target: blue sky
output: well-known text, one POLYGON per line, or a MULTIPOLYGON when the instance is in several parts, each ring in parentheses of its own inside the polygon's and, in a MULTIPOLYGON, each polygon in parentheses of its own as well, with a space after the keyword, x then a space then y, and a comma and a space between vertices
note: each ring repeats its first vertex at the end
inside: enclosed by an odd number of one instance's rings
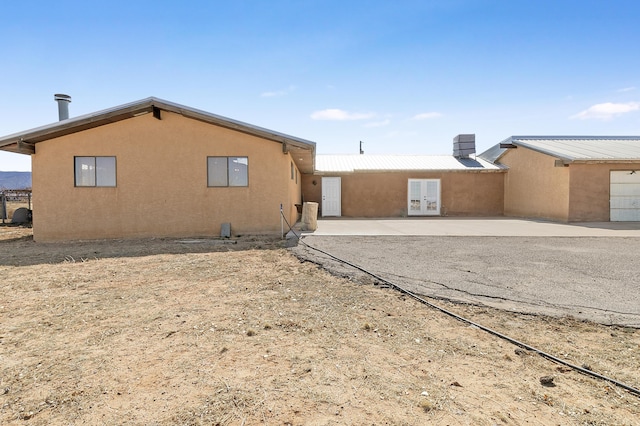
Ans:
MULTIPOLYGON (((98 2, 57 0, 3 3, 0 30, 1 78, 4 99, 0 104, 0 135, 7 135, 57 121, 54 92, 72 95, 71 117, 154 96, 314 141, 320 154, 356 153, 362 140, 366 154, 450 154, 453 137, 460 133, 475 133, 479 152, 512 135, 640 135, 640 3, 634 0, 582 1, 564 0, 320 1, 120 1, 98 2)), ((30 157, 0 152, 0 171, 30 170, 30 157)))

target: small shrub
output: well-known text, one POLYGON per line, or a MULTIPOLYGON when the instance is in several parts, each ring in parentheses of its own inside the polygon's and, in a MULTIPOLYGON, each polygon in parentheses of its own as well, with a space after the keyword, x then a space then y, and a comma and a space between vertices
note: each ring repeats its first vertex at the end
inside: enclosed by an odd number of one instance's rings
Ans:
POLYGON ((436 407, 430 401, 426 400, 423 400, 419 402, 418 406, 426 413, 427 413, 433 410, 436 407))

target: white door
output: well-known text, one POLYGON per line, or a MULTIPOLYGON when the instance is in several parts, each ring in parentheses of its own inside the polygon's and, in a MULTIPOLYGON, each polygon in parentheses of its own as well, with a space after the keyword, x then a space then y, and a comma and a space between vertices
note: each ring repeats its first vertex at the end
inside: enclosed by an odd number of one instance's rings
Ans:
POLYGON ((431 215, 440 215, 440 179, 409 179, 408 186, 408 216, 431 215))
POLYGON ((322 177, 322 216, 341 216, 341 177, 322 177))
POLYGON ((610 171, 610 221, 640 221, 640 172, 632 171, 610 171))

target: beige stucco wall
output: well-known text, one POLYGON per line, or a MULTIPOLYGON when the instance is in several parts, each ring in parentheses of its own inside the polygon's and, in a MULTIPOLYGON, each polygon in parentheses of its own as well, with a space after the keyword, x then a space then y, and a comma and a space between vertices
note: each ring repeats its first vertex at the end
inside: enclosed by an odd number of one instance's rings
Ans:
POLYGON ((610 221, 610 172, 613 170, 636 170, 640 169, 640 162, 623 164, 619 163, 572 163, 569 167, 571 175, 570 190, 570 198, 569 221, 610 221))
POLYGON ((500 160, 502 164, 507 165, 509 169, 505 177, 504 198, 504 215, 509 216, 543 218, 561 221, 569 221, 569 184, 570 180, 569 167, 555 167, 556 158, 520 147, 508 150, 500 160))
POLYGON ((291 155, 282 153, 282 144, 162 111, 162 121, 149 114, 39 143, 33 156, 33 193, 38 202, 34 211, 34 239, 39 241, 170 236, 219 236, 221 223, 231 222, 233 234, 280 232, 280 203, 289 220, 294 220, 295 203, 300 202, 301 184, 290 179, 291 155), (117 188, 74 187, 74 156, 117 156, 117 188), (249 187, 207 188, 207 156, 247 156, 249 164, 249 187))
MULTIPOLYGON (((286 217, 288 223, 293 227, 300 217, 297 210, 296 204, 302 204, 302 184, 301 173, 291 158, 289 158, 290 167, 289 165, 288 184, 288 199, 287 203, 283 205, 283 207, 286 217), (294 177, 291 179, 291 165, 293 165, 294 173, 294 177)), ((288 228, 286 223, 284 223, 284 233, 288 232, 288 228)))
POLYGON ((505 178, 505 216, 514 216, 542 218, 569 222, 610 221, 610 171, 615 170, 632 170, 640 168, 640 163, 602 163, 598 162, 572 163, 565 167, 555 167, 556 158, 521 147, 514 149, 509 149, 499 162, 508 166, 509 170, 505 178))
MULTIPOLYGON (((380 172, 378 173, 363 173, 332 175, 341 177, 342 205, 342 217, 402 217, 407 215, 408 193, 408 179, 441 179, 441 214, 449 216, 501 216, 503 211, 504 172, 380 172)), ((303 180, 302 192, 305 201, 316 201, 322 209, 322 175, 304 175, 303 180)))

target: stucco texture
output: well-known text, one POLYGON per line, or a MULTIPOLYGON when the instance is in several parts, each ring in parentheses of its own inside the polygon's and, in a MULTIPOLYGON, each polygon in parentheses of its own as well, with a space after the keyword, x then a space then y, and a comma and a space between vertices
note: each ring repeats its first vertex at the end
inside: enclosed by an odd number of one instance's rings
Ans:
POLYGON ((569 166, 571 175, 570 188, 570 200, 569 221, 583 221, 587 222, 610 221, 610 172, 616 170, 628 171, 640 169, 640 162, 630 163, 608 163, 574 163, 569 166))
POLYGON ((548 219, 566 222, 597 222, 610 220, 610 172, 614 170, 640 170, 640 162, 629 161, 621 162, 588 161, 582 162, 573 162, 564 167, 555 167, 557 158, 528 149, 520 147, 515 149, 510 149, 499 161, 510 169, 505 178, 505 216, 527 217, 548 219))
POLYGON ((545 218, 565 222, 569 220, 569 167, 555 167, 556 158, 524 148, 509 149, 499 161, 510 168, 505 178, 504 203, 504 212, 506 216, 545 218))
MULTIPOLYGON (((450 172, 384 172, 341 174, 329 175, 341 177, 341 201, 343 217, 407 217, 408 193, 408 179, 441 179, 441 216, 501 216, 503 212, 503 192, 504 172, 468 172, 452 171, 450 172)), ((304 175, 302 190, 304 200, 318 202, 322 210, 322 175, 304 175)))
POLYGON ((291 155, 283 153, 282 144, 163 111, 159 121, 151 113, 39 143, 33 156, 34 219, 34 239, 40 241, 115 238, 155 237, 220 236, 221 223, 230 222, 233 235, 247 233, 280 233, 280 203, 288 220, 296 221, 295 204, 300 202, 302 184, 290 178, 291 155), (116 156, 117 187, 74 187, 74 156, 116 156), (248 156, 248 187, 207 187, 207 160, 208 156, 248 156))

